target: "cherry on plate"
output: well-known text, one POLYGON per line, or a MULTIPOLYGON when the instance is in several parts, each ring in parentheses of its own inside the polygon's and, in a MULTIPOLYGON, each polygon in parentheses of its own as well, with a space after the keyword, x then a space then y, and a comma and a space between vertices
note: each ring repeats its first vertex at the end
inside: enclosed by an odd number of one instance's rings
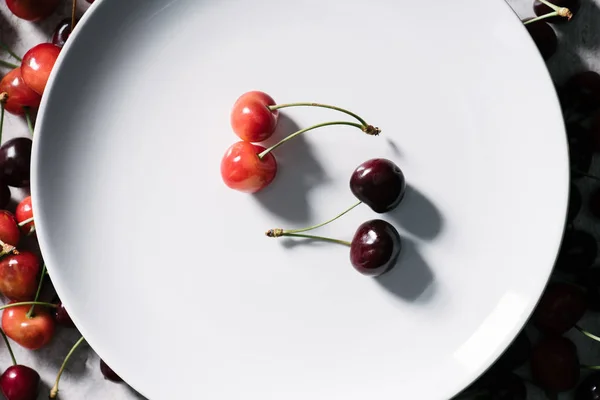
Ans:
POLYGON ((19 137, 8 140, 0 148, 0 179, 4 181, 8 186, 17 187, 25 187, 29 186, 30 180, 30 171, 32 144, 32 140, 25 137, 19 137))
POLYGON ((31 48, 25 55, 21 64, 21 73, 24 81, 32 90, 42 96, 55 63, 60 53, 61 48, 51 43, 42 43, 31 48))
POLYGON ((544 389, 555 393, 568 391, 572 389, 577 385, 580 375, 580 366, 576 347, 569 339, 558 336, 550 336, 541 339, 533 348, 530 366, 532 375, 534 382, 544 389))
POLYGON ((50 342, 54 334, 55 328, 55 322, 45 306, 35 306, 35 310, 34 314, 30 319, 27 315, 31 306, 24 305, 7 308, 5 309, 2 316, 2 328, 8 337, 23 347, 32 350, 36 350, 42 348, 50 342))
POLYGON ((279 114, 277 110, 272 111, 267 107, 276 104, 272 97, 265 93, 260 91, 252 91, 242 94, 236 101, 231 111, 230 120, 232 128, 236 135, 241 139, 248 142, 261 142, 271 137, 276 127, 279 114))
POLYGON ((20 365, 12 365, 0 377, 0 389, 2 393, 7 400, 36 400, 39 393, 40 381, 40 376, 36 371, 26 366, 20 365))
POLYGON ((21 74, 21 67, 12 70, 1 79, 0 84, 0 93, 7 92, 8 98, 4 105, 5 110, 10 113, 16 115, 23 115, 25 112, 25 108, 37 108, 39 105, 41 100, 41 96, 35 92, 25 84, 21 74))
POLYGON ((361 201, 367 205, 374 211, 378 213, 384 213, 392 210, 398 206, 405 195, 406 189, 406 181, 403 172, 396 164, 389 160, 380 158, 368 160, 357 167, 353 173, 350 180, 350 188, 353 194, 361 201))
POLYGON ((575 285, 559 282, 554 282, 549 284, 542 296, 533 314, 533 324, 542 332, 551 335, 560 335, 572 328, 583 316, 587 308, 587 303, 585 293, 575 285))
POLYGON ((6 0, 7 7, 15 16, 28 21, 39 21, 48 17, 56 10, 61 0, 6 0))
POLYGON ((273 153, 267 153, 263 159, 259 158, 259 154, 266 150, 264 147, 243 141, 241 141, 232 145, 226 152, 221 163, 221 173, 224 183, 230 188, 247 193, 255 193, 261 190, 270 184, 275 178, 277 171, 277 163, 273 153))
POLYGON ((350 254, 350 260, 355 269, 361 273, 368 276, 379 276, 389 271, 395 266, 402 247, 401 238, 397 230, 390 224, 384 220, 376 219, 365 222, 359 226, 355 234, 351 243, 350 254))

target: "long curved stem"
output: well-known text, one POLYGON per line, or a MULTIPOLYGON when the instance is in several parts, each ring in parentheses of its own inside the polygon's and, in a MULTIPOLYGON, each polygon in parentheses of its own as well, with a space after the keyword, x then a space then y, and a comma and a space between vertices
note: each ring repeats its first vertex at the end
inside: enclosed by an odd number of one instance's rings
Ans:
POLYGON ((83 335, 74 345, 69 352, 65 358, 58 373, 55 383, 50 392, 49 399, 55 399, 58 394, 58 387, 60 379, 69 360, 72 355, 75 351, 85 340, 83 335))
POLYGON ((352 242, 337 239, 319 236, 302 234, 300 233, 282 233, 282 234, 278 236, 293 237, 312 239, 330 242, 333 243, 344 245, 350 247, 352 242))
POLYGON ((57 308, 58 306, 57 304, 47 303, 48 302, 28 301, 23 301, 25 302, 20 302, 8 304, 1 306, 0 307, 0 311, 9 308, 20 306, 28 305, 32 305, 43 306, 53 308, 57 308))
POLYGON ((12 63, 2 60, 0 60, 0 66, 2 66, 13 69, 18 68, 18 66, 12 63))
POLYGON ((272 237, 277 237, 282 236, 285 234, 293 234, 305 232, 319 228, 328 224, 340 218, 361 204, 362 204, 362 201, 359 201, 341 213, 334 217, 324 222, 305 228, 288 230, 278 229, 269 229, 266 233, 267 236, 272 237))
MULTIPOLYGON (((36 294, 34 300, 36 302, 39 298, 43 284, 44 279, 46 272, 46 265, 44 262, 43 266, 38 285, 36 294)), ((35 305, 32 305, 26 316, 28 319, 32 318, 34 311, 35 305)))
POLYGON ((5 342, 9 352, 13 365, 13 366, 17 365, 17 362, 15 357, 11 346, 5 333, 2 329, 0 329, 0 333, 2 336, 5 342))
POLYGON ((322 127, 336 125, 344 125, 356 127, 363 130, 363 125, 356 123, 344 121, 335 121, 333 122, 329 122, 317 124, 300 130, 291 134, 272 146, 262 152, 258 155, 259 159, 263 158, 269 153, 288 141, 306 132, 322 127))
POLYGON ((28 127, 29 130, 32 135, 34 134, 34 128, 30 113, 30 111, 29 107, 24 107, 24 113, 25 117, 28 127))
POLYGON ((318 103, 306 102, 295 102, 297 103, 292 103, 273 105, 267 107, 272 111, 273 111, 285 108, 296 107, 317 107, 330 109, 342 112, 356 119, 362 125, 366 127, 368 124, 361 117, 354 113, 348 110, 338 107, 330 105, 318 103))
POLYGON ((0 47, 4 49, 11 57, 20 62, 22 62, 22 58, 20 57, 9 48, 5 43, 1 42, 0 43, 0 47))
POLYGON ((2 96, 7 94, 4 92, 0 94, 0 143, 1 143, 3 128, 5 112, 5 101, 6 96, 2 96))
POLYGON ((594 340, 600 342, 600 337, 597 336, 583 329, 577 325, 575 325, 576 330, 577 330, 581 333, 589 338, 594 340))
POLYGON ((542 20, 558 16, 563 17, 570 19, 572 15, 568 9, 564 8, 559 11, 554 11, 531 19, 524 22, 524 25, 526 25, 542 20), (567 10, 565 11, 561 11, 563 10, 567 10))

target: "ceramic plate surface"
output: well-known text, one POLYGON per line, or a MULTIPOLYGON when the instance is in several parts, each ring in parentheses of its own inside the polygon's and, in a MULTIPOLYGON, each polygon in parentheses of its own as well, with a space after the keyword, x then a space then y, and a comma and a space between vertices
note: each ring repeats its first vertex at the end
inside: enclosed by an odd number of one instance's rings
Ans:
MULTIPOLYGON (((56 289, 90 345, 133 387, 151 399, 446 400, 468 385, 504 351, 529 317, 549 277, 561 239, 568 198, 568 162, 565 134, 556 96, 545 66, 521 22, 504 2, 493 0, 413 0, 102 0, 93 6, 62 53, 45 94, 35 136, 32 192, 41 247, 56 289), (272 185, 254 196, 227 189, 220 178, 220 161, 227 148, 236 141, 228 116, 237 97, 248 90, 266 90, 278 103, 302 101, 329 103, 350 109, 382 129, 380 137, 370 137, 349 126, 334 126, 312 131, 275 150, 280 170, 272 185), (318 233, 350 241, 359 223, 381 217, 395 224, 405 241, 397 268, 378 279, 364 277, 352 268, 346 246, 264 237, 267 228, 299 228, 331 218, 355 202, 348 183, 354 167, 375 156, 389 158, 403 168, 409 187, 404 201, 396 211, 380 216, 363 205, 318 233)), ((347 118, 330 110, 292 107, 282 111, 277 137, 320 122, 347 118)))

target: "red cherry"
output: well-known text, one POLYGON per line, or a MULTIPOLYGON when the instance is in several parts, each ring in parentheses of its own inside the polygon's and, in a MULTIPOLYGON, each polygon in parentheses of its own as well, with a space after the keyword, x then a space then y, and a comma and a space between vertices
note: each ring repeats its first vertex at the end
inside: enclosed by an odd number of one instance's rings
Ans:
MULTIPOLYGON (((31 196, 28 196, 19 203, 16 209, 15 213, 15 217, 18 224, 20 224, 25 221, 29 220, 33 218, 33 214, 31 202, 31 196)), ((32 221, 20 226, 21 231, 26 234, 30 234, 35 231, 35 223, 32 219, 32 221)))
POLYGON ((16 247, 19 242, 20 238, 20 231, 18 227, 17 223, 13 214, 8 211, 4 210, 0 210, 0 240, 5 243, 16 247))
POLYGON ((587 303, 584 293, 576 286, 560 282, 555 282, 549 284, 541 298, 534 313, 532 318, 535 325, 541 332, 551 335, 560 335, 573 327, 584 314, 587 308, 587 303))
POLYGON ((28 367, 21 365, 13 365, 6 370, 0 377, 0 389, 2 393, 7 400, 36 400, 39 393, 40 377, 36 371, 28 367))
POLYGON ((11 254, 0 259, 0 292, 12 300, 23 301, 32 300, 35 296, 37 289, 40 272, 40 263, 38 258, 34 253, 23 251, 18 254, 11 254))
POLYGON ((16 16, 22 19, 30 21, 38 21, 47 18, 55 11, 59 4, 60 0, 6 0, 6 3, 11 12, 16 16))
POLYGON ((62 326, 71 328, 75 327, 75 326, 71 318, 66 309, 62 303, 59 303, 58 306, 55 311, 54 315, 56 323, 62 326))
POLYGON ((229 187, 236 190, 247 193, 254 193, 259 191, 270 184, 276 176, 277 168, 277 163, 275 158, 270 152, 261 160, 258 155, 266 149, 264 147, 247 142, 241 141, 232 145, 226 152, 221 163, 221 173, 224 183, 229 187))
POLYGON ((278 118, 278 110, 271 111, 267 106, 276 104, 273 98, 264 92, 256 91, 252 91, 244 94, 238 98, 233 107, 230 118, 233 130, 242 140, 250 142, 261 142, 269 138, 274 133, 278 118))
POLYGON ((21 68, 17 68, 7 73, 0 82, 0 93, 6 92, 9 98, 4 105, 6 111, 15 115, 24 115, 24 107, 35 108, 39 106, 41 100, 41 96, 28 87, 25 83, 21 75, 21 68))
POLYGON ((42 348, 50 342, 53 336, 55 328, 54 320, 48 311, 46 307, 36 305, 34 315, 30 318, 26 317, 31 306, 25 305, 6 308, 2 316, 2 328, 5 332, 7 336, 20 345, 31 350, 36 350, 42 348))
POLYGON ((32 90, 41 95, 43 94, 45 88, 50 74, 61 49, 56 45, 49 43, 42 43, 30 49, 23 58, 21 66, 21 73, 24 81, 32 90))
POLYGON ((543 339, 533 348, 531 360, 531 371, 534 381, 543 389, 553 392, 564 392, 572 389, 577 385, 580 375, 580 366, 576 347, 568 338, 551 336, 543 339))

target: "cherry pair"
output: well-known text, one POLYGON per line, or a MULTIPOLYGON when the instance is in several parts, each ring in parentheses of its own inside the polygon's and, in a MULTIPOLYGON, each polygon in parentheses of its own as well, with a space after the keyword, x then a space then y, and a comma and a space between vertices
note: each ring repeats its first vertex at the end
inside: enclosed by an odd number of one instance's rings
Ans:
POLYGON ((395 266, 402 247, 401 238, 397 230, 389 223, 381 219, 374 219, 365 222, 358 227, 351 242, 317 236, 307 235, 303 233, 331 223, 363 203, 367 205, 374 211, 378 213, 384 213, 395 209, 400 203, 404 197, 406 189, 406 183, 404 175, 400 168, 390 160, 379 158, 368 160, 357 167, 350 178, 350 188, 352 192, 360 201, 339 215, 323 223, 306 228, 293 230, 271 229, 265 233, 270 237, 300 237, 328 241, 350 246, 350 262, 356 270, 367 276, 379 276, 390 270, 395 266))
POLYGON ((221 162, 221 175, 224 182, 230 188, 247 193, 256 193, 269 185, 275 178, 277 171, 277 163, 272 151, 291 139, 311 130, 327 126, 342 125, 355 127, 369 135, 379 135, 380 129, 366 123, 361 117, 350 111, 334 106, 316 103, 293 103, 277 105, 271 96, 263 92, 257 91, 252 91, 244 94, 237 99, 231 112, 230 120, 233 131, 242 139, 228 148, 221 162), (276 128, 280 109, 290 107, 317 107, 335 110, 350 116, 358 122, 336 121, 321 123, 300 130, 291 134, 272 146, 268 148, 253 143, 265 141, 272 136, 276 128))

